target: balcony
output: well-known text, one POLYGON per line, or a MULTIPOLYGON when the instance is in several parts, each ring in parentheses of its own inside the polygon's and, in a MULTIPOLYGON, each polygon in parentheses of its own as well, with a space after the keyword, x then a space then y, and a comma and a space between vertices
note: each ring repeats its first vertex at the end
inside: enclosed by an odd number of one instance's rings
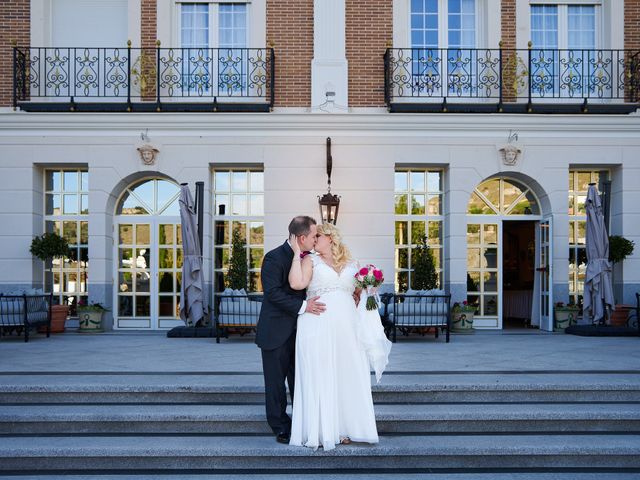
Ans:
POLYGON ((610 113, 625 114, 637 110, 640 98, 640 51, 620 50, 478 49, 465 49, 389 48, 385 54, 385 100, 390 112, 541 113, 610 113))
POLYGON ((13 48, 13 106, 25 111, 144 112, 156 111, 213 112, 269 112, 274 105, 275 75, 275 56, 272 48, 159 48, 98 48, 20 47, 13 48))

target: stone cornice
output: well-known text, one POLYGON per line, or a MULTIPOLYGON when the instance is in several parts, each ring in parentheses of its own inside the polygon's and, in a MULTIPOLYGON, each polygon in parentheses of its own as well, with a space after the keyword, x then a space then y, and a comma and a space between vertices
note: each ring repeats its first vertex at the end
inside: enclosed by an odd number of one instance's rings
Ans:
POLYGON ((177 136, 280 136, 284 135, 301 136, 333 135, 337 136, 362 135, 389 136, 464 137, 501 136, 510 130, 524 132, 535 137, 594 137, 622 138, 632 137, 640 141, 640 115, 558 115, 484 114, 411 114, 367 113, 363 112, 344 114, 271 112, 267 114, 234 113, 121 113, 29 113, 0 111, 0 136, 40 136, 45 135, 72 136, 90 132, 95 136, 136 135, 147 129, 157 134, 177 136))

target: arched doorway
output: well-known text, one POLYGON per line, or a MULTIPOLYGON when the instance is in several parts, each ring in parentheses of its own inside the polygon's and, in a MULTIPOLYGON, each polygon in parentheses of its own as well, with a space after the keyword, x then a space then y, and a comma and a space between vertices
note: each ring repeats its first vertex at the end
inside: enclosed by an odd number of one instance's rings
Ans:
POLYGON ((467 301, 476 307, 475 328, 538 327, 547 330, 551 330, 551 293, 550 289, 551 267, 551 218, 543 216, 540 203, 532 188, 518 180, 498 175, 483 181, 474 189, 469 200, 467 212, 467 301))
POLYGON ((182 243, 178 202, 179 186, 173 182, 162 178, 146 178, 127 187, 117 202, 115 222, 115 246, 114 329, 138 329, 151 330, 171 328, 182 323, 179 319, 179 296, 181 280, 182 254, 182 243))

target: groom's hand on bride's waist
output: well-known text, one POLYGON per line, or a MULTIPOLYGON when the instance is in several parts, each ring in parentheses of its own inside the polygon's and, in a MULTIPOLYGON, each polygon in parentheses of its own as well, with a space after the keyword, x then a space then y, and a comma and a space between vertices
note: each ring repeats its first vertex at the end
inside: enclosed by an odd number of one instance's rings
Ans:
POLYGON ((307 304, 305 312, 313 314, 318 315, 325 311, 326 307, 324 303, 318 301, 319 297, 320 296, 316 296, 311 298, 307 300, 307 304))

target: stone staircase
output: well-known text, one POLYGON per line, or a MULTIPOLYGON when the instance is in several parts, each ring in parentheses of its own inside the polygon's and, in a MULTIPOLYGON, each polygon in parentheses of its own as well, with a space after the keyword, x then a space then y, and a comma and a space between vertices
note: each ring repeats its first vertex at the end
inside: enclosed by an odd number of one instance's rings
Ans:
POLYGON ((376 446, 352 444, 327 453, 277 444, 264 419, 262 378, 259 372, 204 372, 187 374, 137 373, 17 373, 0 375, 0 478, 52 478, 65 474, 80 478, 236 478, 284 477, 291 478, 374 478, 537 479, 640 478, 640 371, 506 372, 389 372, 373 391, 381 443, 376 446))

